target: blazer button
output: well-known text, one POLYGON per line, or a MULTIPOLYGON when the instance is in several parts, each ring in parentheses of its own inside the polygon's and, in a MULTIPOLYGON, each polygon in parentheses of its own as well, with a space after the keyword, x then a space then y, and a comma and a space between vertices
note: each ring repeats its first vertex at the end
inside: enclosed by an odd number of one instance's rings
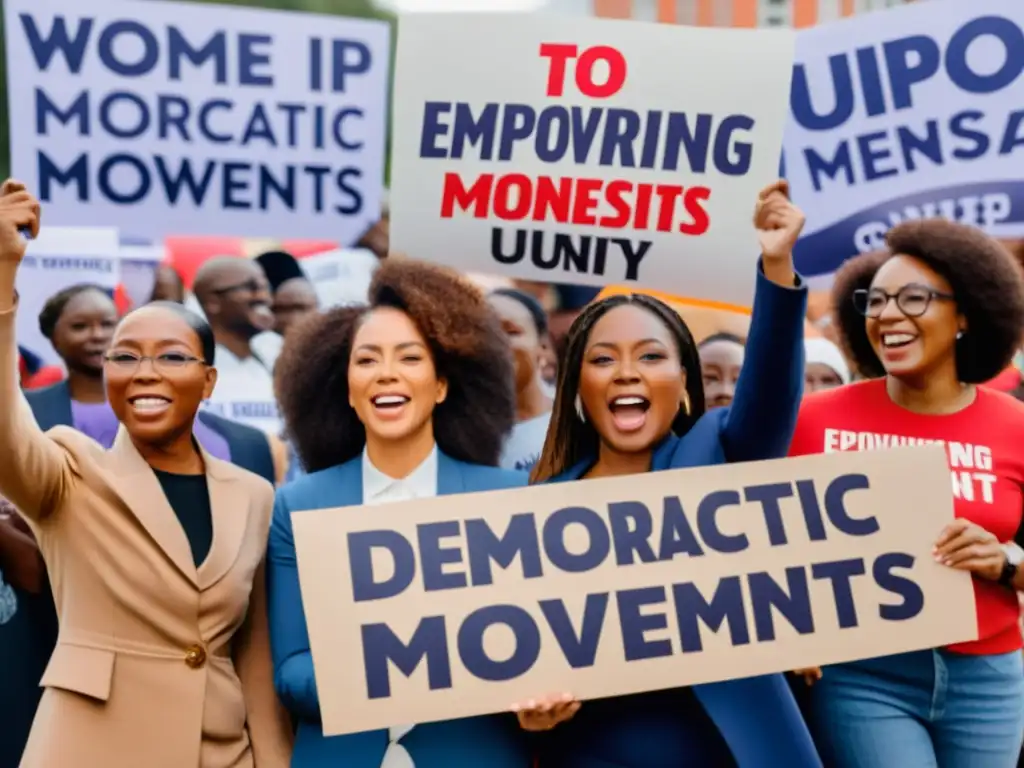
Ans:
POLYGON ((187 666, 193 669, 200 669, 205 665, 207 658, 207 653, 203 646, 198 644, 188 647, 185 657, 185 662, 187 666))

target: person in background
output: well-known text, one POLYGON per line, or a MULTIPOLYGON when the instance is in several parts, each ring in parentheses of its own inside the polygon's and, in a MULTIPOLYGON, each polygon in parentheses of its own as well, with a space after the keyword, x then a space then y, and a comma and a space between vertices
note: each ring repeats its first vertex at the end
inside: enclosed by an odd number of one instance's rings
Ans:
POLYGON ((186 292, 184 284, 178 272, 170 264, 162 263, 156 269, 153 289, 149 301, 166 301, 181 304, 185 304, 186 292))
POLYGON ((511 714, 484 716, 329 737, 324 737, 306 619, 303 610, 292 525, 303 511, 409 501, 459 493, 524 486, 527 475, 496 468, 502 445, 515 420, 514 372, 506 338, 482 293, 452 271, 415 261, 386 259, 375 274, 369 292, 369 307, 338 307, 317 315, 297 328, 284 349, 276 374, 281 407, 309 474, 278 490, 269 545, 268 593, 275 680, 279 696, 299 722, 292 768, 409 768, 529 768, 529 741, 511 714))
POLYGON ((63 426, 44 433, 35 422, 15 379, 16 276, 27 246, 22 231, 38 236, 40 205, 19 182, 7 181, 0 190, 0 371, 0 484, 0 491, 23 517, 41 544, 59 611, 60 637, 42 681, 44 691, 20 767, 146 768, 287 768, 291 750, 290 726, 273 693, 266 621, 263 565, 273 492, 268 482, 206 454, 193 438, 192 425, 201 401, 216 384, 213 334, 208 324, 176 303, 151 304, 126 315, 115 329, 104 367, 107 397, 122 426, 112 450, 106 451, 85 435, 63 426))
POLYGON ((850 383, 851 375, 849 367, 839 347, 826 338, 806 338, 805 343, 805 368, 804 387, 805 395, 813 392, 835 388, 850 383))
POLYGON ((719 332, 705 338, 698 346, 705 403, 708 410, 729 406, 733 402, 745 355, 745 343, 743 339, 731 333, 719 332))
MULTIPOLYGON (((793 268, 792 251, 804 224, 803 214, 788 200, 788 184, 779 181, 759 193, 753 220, 761 247, 746 363, 731 406, 706 412, 699 357, 692 335, 679 314, 658 299, 643 295, 612 296, 591 304, 577 319, 567 335, 567 354, 560 372, 553 414, 542 455, 531 472, 531 482, 563 482, 784 457, 799 408, 803 381, 803 328, 807 290, 793 268)), ((658 768, 665 766, 737 766, 744 768, 820 768, 820 762, 787 683, 781 674, 577 703, 571 695, 537 700, 520 710, 520 722, 526 729, 540 731, 541 768, 658 768)))
POLYGON ((294 324, 318 309, 319 304, 316 290, 303 271, 297 259, 287 252, 281 251, 269 251, 257 257, 256 261, 263 270, 269 283, 272 299, 272 310, 275 320, 274 331, 283 337, 294 324))
POLYGON ((0 768, 18 768, 42 692, 39 684, 56 642, 58 628, 57 619, 44 562, 33 534, 8 501, 0 499, 0 657, 3 670, 0 686, 0 768))
MULTIPOLYGON (((1021 527, 1024 496, 1024 403, 982 385, 1007 365, 1018 346, 1024 321, 1024 282, 1016 265, 1000 245, 976 228, 939 219, 905 221, 888 232, 885 251, 851 258, 837 273, 833 288, 837 322, 849 359, 869 379, 807 396, 803 402, 790 452, 793 456, 893 445, 938 442, 946 447, 952 469, 955 521, 935 534, 935 560, 973 575, 979 639, 946 647, 799 671, 809 683, 811 721, 824 758, 834 768, 1008 768, 1016 764, 1024 731, 1024 670, 1018 592, 1024 589, 1024 569, 1011 542, 1021 527), (858 440, 839 442, 839 434, 861 436, 858 440)), ((904 513, 914 515, 910 502, 904 513)))
POLYGON ((214 331, 217 344, 219 383, 208 406, 229 418, 256 427, 276 436, 280 433, 281 423, 277 413, 272 374, 275 359, 262 357, 253 347, 253 340, 262 333, 274 329, 269 283, 261 267, 255 260, 239 257, 218 257, 207 261, 198 269, 194 284, 194 292, 204 314, 214 331))
POLYGON ((494 290, 489 297, 490 304, 497 314, 513 351, 517 408, 517 423, 505 444, 499 465, 505 468, 528 471, 539 456, 549 424, 552 400, 543 387, 540 371, 544 346, 548 333, 546 316, 538 301, 525 292, 509 288, 494 290))

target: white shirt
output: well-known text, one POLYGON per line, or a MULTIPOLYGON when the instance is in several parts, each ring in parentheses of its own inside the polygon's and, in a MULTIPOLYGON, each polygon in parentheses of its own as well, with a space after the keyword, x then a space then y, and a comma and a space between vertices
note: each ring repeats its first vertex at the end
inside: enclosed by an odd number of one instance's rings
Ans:
POLYGON ((260 429, 269 434, 278 435, 282 427, 274 393, 272 370, 272 362, 263 361, 252 356, 240 359, 224 346, 217 344, 215 352, 215 366, 218 372, 218 380, 213 393, 206 407, 224 417, 260 429))
MULTIPOLYGON (((362 459, 363 504, 371 506, 403 501, 436 497, 437 492, 438 455, 436 445, 426 459, 405 478, 395 479, 383 473, 372 464, 364 448, 362 459)), ((382 761, 381 768, 416 768, 407 750, 397 742, 414 729, 414 724, 389 727, 389 744, 382 761)))
POLYGON ((529 471, 540 457, 551 417, 551 413, 547 412, 531 419, 517 423, 505 442, 499 464, 504 469, 524 471, 529 471))

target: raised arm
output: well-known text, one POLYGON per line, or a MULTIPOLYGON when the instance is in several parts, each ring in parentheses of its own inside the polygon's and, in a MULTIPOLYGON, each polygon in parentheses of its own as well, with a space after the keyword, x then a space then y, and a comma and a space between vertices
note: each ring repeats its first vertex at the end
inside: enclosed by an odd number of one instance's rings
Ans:
POLYGON ((804 371, 803 333, 808 292, 793 267, 792 250, 804 224, 803 214, 788 199, 788 184, 778 181, 761 192, 755 212, 755 221, 762 252, 757 278, 753 310, 744 363, 733 401, 722 423, 721 439, 727 460, 731 462, 750 461, 785 457, 793 434, 803 389, 804 371))
POLYGON ((275 687, 281 700, 291 713, 306 720, 319 720, 320 714, 312 657, 302 601, 290 512, 283 491, 278 491, 275 501, 268 546, 268 570, 267 574, 268 612, 275 687))
POLYGON ((26 250, 26 242, 19 230, 27 228, 34 238, 39 229, 39 204, 20 183, 8 180, 0 188, 0 457, 0 494, 10 500, 23 515, 39 522, 56 509, 68 492, 73 477, 67 452, 41 431, 21 391, 19 379, 15 323, 17 300, 15 282, 17 270, 26 250))

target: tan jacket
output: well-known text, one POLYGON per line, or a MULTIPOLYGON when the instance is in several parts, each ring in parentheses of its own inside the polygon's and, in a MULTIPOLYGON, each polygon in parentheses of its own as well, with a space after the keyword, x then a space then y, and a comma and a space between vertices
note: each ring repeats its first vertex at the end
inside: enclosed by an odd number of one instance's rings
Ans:
POLYGON ((211 551, 198 570, 194 565, 188 541, 155 476, 122 429, 110 451, 70 428, 60 426, 42 434, 18 386, 14 310, 0 313, 0 490, 28 519, 46 560, 60 623, 59 641, 41 682, 45 690, 21 765, 26 768, 287 768, 291 756, 291 727, 274 694, 267 624, 263 566, 274 490, 264 479, 204 453, 214 529, 211 551))

